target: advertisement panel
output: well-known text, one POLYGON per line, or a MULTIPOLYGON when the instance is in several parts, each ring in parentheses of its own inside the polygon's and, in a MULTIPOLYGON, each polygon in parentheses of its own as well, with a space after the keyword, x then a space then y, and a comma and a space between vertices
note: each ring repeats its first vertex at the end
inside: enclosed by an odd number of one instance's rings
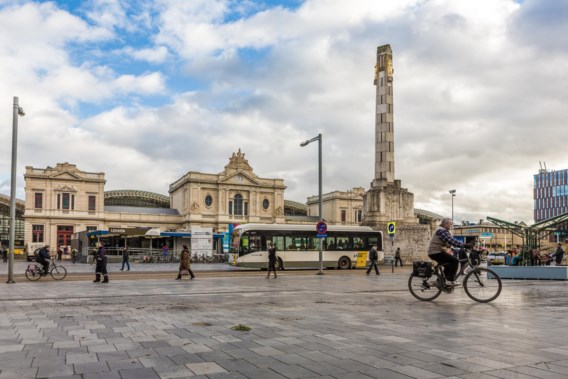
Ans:
POLYGON ((192 254, 202 255, 211 257, 213 253, 212 251, 213 247, 213 232, 212 228, 191 228, 191 248, 192 254))

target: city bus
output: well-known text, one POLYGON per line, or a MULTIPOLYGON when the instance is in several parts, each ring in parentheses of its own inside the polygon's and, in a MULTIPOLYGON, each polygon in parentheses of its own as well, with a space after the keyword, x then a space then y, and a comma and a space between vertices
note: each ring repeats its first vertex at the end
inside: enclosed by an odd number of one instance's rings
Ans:
MULTIPOLYGON (((231 236, 231 252, 235 254, 236 266, 252 268, 267 268, 267 245, 270 241, 277 248, 277 269, 294 268, 319 268, 319 239, 314 225, 270 224, 244 224, 236 227, 231 236)), ((367 253, 373 245, 377 246, 380 261, 384 256, 382 246, 383 239, 382 232, 373 230, 369 227, 355 226, 340 226, 330 225, 327 230, 326 237, 321 238, 323 267, 328 268, 348 269, 356 267, 358 258, 364 257, 363 263, 367 265, 367 253)))

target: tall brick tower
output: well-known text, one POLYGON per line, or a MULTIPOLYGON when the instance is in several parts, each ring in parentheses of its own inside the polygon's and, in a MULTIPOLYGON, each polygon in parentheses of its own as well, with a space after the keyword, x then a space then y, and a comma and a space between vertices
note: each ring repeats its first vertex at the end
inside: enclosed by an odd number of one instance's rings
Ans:
POLYGON ((375 68, 374 83, 376 87, 375 151, 375 177, 371 183, 371 187, 364 197, 364 205, 363 224, 373 226, 384 226, 385 222, 396 221, 405 224, 416 224, 417 220, 414 215, 414 196, 407 189, 401 188, 401 181, 395 179, 394 141, 393 70, 393 54, 389 44, 377 47, 377 62, 375 68))

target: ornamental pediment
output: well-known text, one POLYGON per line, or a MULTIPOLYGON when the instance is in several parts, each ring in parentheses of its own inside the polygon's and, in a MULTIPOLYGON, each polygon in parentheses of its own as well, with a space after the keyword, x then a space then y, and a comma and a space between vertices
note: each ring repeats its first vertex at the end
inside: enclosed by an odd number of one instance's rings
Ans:
POLYGON ((63 171, 65 172, 59 172, 49 176, 51 177, 50 178, 55 179, 59 179, 66 180, 64 179, 75 180, 80 180, 84 179, 80 176, 74 173, 67 171, 63 171))
POLYGON ((232 174, 220 179, 218 184, 223 184, 242 185, 257 186, 261 184, 257 180, 246 173, 242 172, 238 172, 233 174, 232 174))

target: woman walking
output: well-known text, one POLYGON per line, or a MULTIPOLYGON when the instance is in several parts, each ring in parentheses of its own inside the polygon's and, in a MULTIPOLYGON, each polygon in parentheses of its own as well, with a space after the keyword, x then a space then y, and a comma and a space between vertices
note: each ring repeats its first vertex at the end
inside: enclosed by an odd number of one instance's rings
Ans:
POLYGON ((188 274, 190 275, 190 279, 194 279, 195 277, 191 269, 190 268, 190 255, 188 247, 185 245, 183 245, 183 249, 180 256, 180 263, 178 276, 177 276, 176 280, 180 280, 182 275, 188 274))

